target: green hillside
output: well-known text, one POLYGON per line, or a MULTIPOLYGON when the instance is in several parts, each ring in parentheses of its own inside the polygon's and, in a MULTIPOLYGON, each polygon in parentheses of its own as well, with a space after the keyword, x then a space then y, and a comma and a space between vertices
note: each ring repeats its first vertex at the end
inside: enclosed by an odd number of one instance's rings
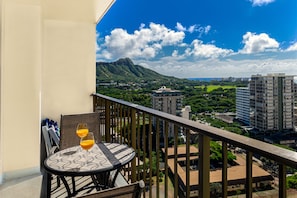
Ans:
POLYGON ((113 62, 97 62, 96 65, 96 69, 97 81, 98 83, 103 82, 118 81, 116 82, 136 82, 157 81, 181 81, 181 79, 176 78, 163 75, 160 74, 152 70, 143 67, 139 65, 134 65, 134 63, 128 58, 122 58, 117 61, 113 62))

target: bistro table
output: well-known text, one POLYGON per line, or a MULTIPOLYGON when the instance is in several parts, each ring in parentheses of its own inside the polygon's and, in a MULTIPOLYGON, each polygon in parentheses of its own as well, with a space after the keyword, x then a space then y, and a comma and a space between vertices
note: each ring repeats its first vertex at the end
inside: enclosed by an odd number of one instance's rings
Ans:
MULTIPOLYGON (((96 188, 97 190, 107 188, 111 185, 113 185, 116 177, 122 167, 128 163, 131 162, 135 155, 134 149, 124 144, 112 143, 97 143, 88 151, 83 150, 80 146, 71 147, 60 151, 50 156, 44 161, 44 165, 45 169, 49 174, 53 174, 59 176, 64 184, 67 191, 69 197, 75 196, 79 191, 89 188, 96 188), (92 184, 76 190, 74 176, 92 176, 92 184), (72 177, 72 192, 68 183, 65 178, 67 176, 72 177), (109 178, 111 171, 115 172, 113 181, 110 183, 109 178)), ((50 192, 50 188, 46 191, 50 192)))

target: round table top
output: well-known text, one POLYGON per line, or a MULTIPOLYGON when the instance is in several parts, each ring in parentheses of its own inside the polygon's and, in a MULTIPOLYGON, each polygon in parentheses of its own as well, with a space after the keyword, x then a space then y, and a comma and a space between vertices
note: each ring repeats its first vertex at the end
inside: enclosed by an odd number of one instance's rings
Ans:
POLYGON ((71 147, 58 152, 50 156, 45 160, 44 164, 47 171, 51 173, 56 175, 71 176, 84 176, 92 174, 97 174, 103 172, 110 171, 121 167, 128 163, 134 158, 135 154, 134 149, 124 144, 112 143, 96 143, 88 152, 84 150, 79 146, 71 147))

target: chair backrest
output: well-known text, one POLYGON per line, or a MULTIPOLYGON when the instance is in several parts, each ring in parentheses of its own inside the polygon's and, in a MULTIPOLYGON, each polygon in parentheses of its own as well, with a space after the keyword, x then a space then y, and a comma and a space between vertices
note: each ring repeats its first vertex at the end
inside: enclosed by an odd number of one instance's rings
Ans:
POLYGON ((144 182, 141 179, 140 181, 124 186, 119 187, 111 188, 97 192, 84 195, 78 197, 85 198, 140 198, 142 194, 143 190, 143 189, 145 186, 144 182))
POLYGON ((94 133, 95 139, 98 143, 99 142, 101 141, 101 137, 99 129, 99 114, 98 112, 95 112, 91 113, 78 114, 68 115, 61 115, 60 126, 60 150, 62 150, 70 147, 79 145, 79 138, 76 134, 76 128, 78 123, 87 123, 89 130, 90 131, 94 133))
POLYGON ((42 126, 42 134, 44 139, 46 152, 47 156, 51 155, 50 154, 50 153, 52 146, 49 135, 48 131, 48 127, 46 126, 42 126))
POLYGON ((52 127, 49 128, 48 126, 42 126, 42 134, 44 139, 46 151, 47 156, 48 156, 52 154, 57 150, 59 150, 59 138, 56 133, 54 128, 52 127))
POLYGON ((55 129, 54 127, 50 127, 48 130, 49 135, 50 139, 54 145, 59 146, 60 142, 60 138, 55 130, 55 129))

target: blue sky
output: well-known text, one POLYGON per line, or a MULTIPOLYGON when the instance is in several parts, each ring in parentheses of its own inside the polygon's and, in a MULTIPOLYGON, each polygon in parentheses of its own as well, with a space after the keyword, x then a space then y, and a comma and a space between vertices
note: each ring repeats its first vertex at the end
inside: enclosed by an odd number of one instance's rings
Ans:
POLYGON ((200 77, 249 77, 254 74, 283 73, 290 75, 297 75, 297 0, 186 0, 182 1, 172 0, 117 0, 103 18, 97 25, 97 44, 96 55, 97 61, 111 62, 121 58, 130 57, 134 63, 153 70, 161 74, 183 78, 200 77))

